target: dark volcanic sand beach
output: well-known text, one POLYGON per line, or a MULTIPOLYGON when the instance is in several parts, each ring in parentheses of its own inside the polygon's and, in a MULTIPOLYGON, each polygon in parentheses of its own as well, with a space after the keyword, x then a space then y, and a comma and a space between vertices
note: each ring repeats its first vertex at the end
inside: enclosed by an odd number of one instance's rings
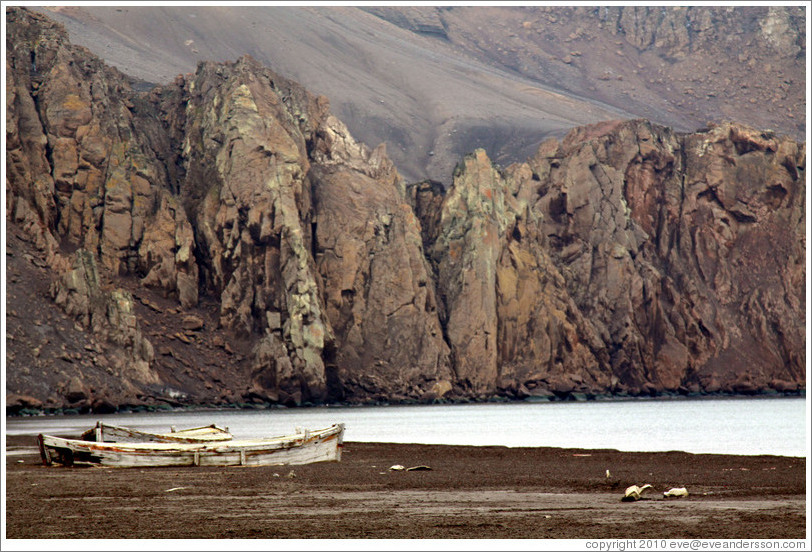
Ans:
POLYGON ((678 452, 642 453, 595 450, 345 443, 341 462, 292 466, 240 468, 88 468, 44 467, 40 462, 33 437, 6 437, 7 509, 5 513, 8 539, 147 538, 444 539, 730 538, 806 538, 806 470, 804 457, 699 455, 678 452), (627 485, 649 483, 655 488, 639 502, 620 502, 627 485), (685 486, 690 493, 688 498, 663 499, 663 490, 685 486), (394 464, 431 467, 430 471, 389 471, 394 464))

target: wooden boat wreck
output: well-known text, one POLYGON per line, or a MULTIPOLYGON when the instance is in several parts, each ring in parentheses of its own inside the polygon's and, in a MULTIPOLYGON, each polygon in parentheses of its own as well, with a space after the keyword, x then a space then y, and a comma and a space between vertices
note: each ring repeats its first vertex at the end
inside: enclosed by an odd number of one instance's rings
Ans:
POLYGON ((175 432, 174 428, 168 433, 152 433, 125 427, 108 424, 98 421, 96 426, 87 430, 81 434, 80 440, 100 442, 157 442, 180 443, 194 443, 220 441, 226 441, 234 438, 227 428, 222 428, 214 424, 206 426, 179 430, 175 432))
POLYGON ((138 443, 98 442, 69 439, 40 434, 38 440, 41 457, 45 465, 96 465, 114 467, 216 466, 298 465, 326 461, 340 461, 344 428, 344 424, 335 424, 327 428, 313 431, 305 430, 291 435, 261 439, 187 443, 145 442, 138 443))

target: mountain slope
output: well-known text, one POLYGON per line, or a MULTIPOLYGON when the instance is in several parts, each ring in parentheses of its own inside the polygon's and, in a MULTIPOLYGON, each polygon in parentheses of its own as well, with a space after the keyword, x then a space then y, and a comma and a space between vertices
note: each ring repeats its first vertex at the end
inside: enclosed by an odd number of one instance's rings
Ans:
POLYGON ((232 61, 246 53, 278 72, 331 99, 334 111, 360 140, 373 146, 385 141, 390 156, 408 181, 430 178, 448 184, 457 159, 481 146, 502 166, 525 159, 546 136, 561 137, 571 127, 610 119, 642 117, 681 131, 692 131, 711 121, 734 120, 801 139, 805 134, 806 42, 803 7, 667 7, 405 7, 103 7, 44 8, 67 27, 74 42, 84 45, 121 71, 151 82, 168 82, 178 74, 193 72, 198 61, 232 61))

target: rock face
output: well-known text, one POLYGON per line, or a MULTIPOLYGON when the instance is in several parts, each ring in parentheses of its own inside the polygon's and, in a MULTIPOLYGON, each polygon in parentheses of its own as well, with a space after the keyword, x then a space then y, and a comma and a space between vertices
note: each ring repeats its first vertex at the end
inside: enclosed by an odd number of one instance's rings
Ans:
POLYGON ((180 158, 186 172, 178 187, 196 229, 198 254, 204 260, 204 282, 220 301, 220 325, 239 337, 259 339, 254 353, 256 378, 263 383, 260 387, 272 398, 282 392, 282 402, 323 401, 326 397, 326 379, 322 355, 325 344, 332 340, 331 330, 325 319, 311 255, 309 163, 305 143, 324 117, 327 104, 265 70, 247 57, 230 66, 202 64, 195 75, 168 92, 167 108, 177 112, 176 103, 186 107, 177 119, 184 125, 176 130, 183 138, 180 158))
POLYGON ((226 335, 215 342, 243 349, 248 381, 225 383, 244 397, 287 404, 344 400, 422 400, 447 394, 452 375, 434 298, 434 286, 422 249, 419 225, 405 197, 403 182, 382 148, 371 151, 354 140, 342 123, 330 115, 327 99, 315 96, 245 57, 232 64, 202 64, 197 72, 140 95, 130 89, 124 76, 108 70, 84 50, 69 46, 61 29, 24 10, 12 10, 13 30, 30 36, 25 41, 12 37, 16 50, 10 51, 14 96, 9 98, 10 138, 7 153, 10 168, 12 221, 39 230, 50 252, 50 264, 69 274, 55 295, 66 311, 80 310, 75 294, 72 248, 83 247, 110 277, 138 276, 140 288, 154 289, 186 309, 198 307, 199 293, 218 304, 217 329, 226 335), (75 113, 44 119, 41 114, 55 111, 48 106, 95 79, 108 79, 98 89, 116 89, 115 97, 102 96, 98 107, 89 95, 75 113), (64 148, 82 155, 88 143, 97 148, 93 160, 65 170, 47 145, 71 117, 81 119, 80 132, 64 135, 64 148), (65 60, 28 67, 29 52, 50 44, 47 59, 65 60), (71 74, 76 66, 89 67, 86 73, 71 74), (343 201, 352 190, 356 203, 343 201), (61 200, 59 182, 69 197, 61 200), (347 231, 361 225, 359 234, 347 231))
POLYGON ((628 389, 706 389, 767 388, 773 379, 804 382, 803 325, 805 268, 804 197, 805 146, 763 132, 727 124, 689 135, 679 135, 641 120, 573 130, 561 143, 547 142, 529 163, 538 181, 535 209, 543 215, 543 234, 549 237, 549 252, 566 281, 566 288, 605 345, 613 376, 628 389))
POLYGON ((402 196, 400 178, 382 149, 371 151, 354 140, 341 122, 329 114, 326 98, 316 97, 245 57, 232 65, 203 64, 193 78, 177 82, 176 89, 159 92, 167 118, 182 124, 175 132, 184 138, 181 160, 186 172, 180 185, 182 201, 198 230, 198 245, 207 287, 220 297, 220 325, 246 339, 256 339, 253 391, 284 403, 315 402, 365 396, 421 398, 439 378, 449 380, 446 348, 442 338, 415 219, 402 196), (426 344, 416 349, 410 341, 416 337, 426 344), (176 113, 182 103, 186 111, 176 113))
POLYGON ((682 57, 698 50, 718 44, 719 36, 730 35, 741 31, 742 20, 745 19, 762 43, 783 56, 790 57, 796 56, 803 47, 803 27, 799 24, 800 12, 786 6, 763 7, 750 13, 723 7, 706 8, 682 7, 664 10, 653 7, 621 7, 617 6, 594 10, 591 15, 600 21, 601 25, 616 34, 623 35, 631 44, 642 50, 653 48, 663 49, 673 56, 682 57))
POLYGON ((804 385, 804 200, 805 145, 730 123, 685 136, 643 121, 610 122, 574 130, 560 143, 548 140, 528 162, 498 171, 481 150, 464 159, 441 206, 425 185, 412 188, 416 212, 426 222, 428 251, 436 268, 439 296, 444 304, 443 315, 459 385, 472 394, 645 393, 707 391, 748 392, 804 385))
MULTIPOLYGON (((25 224, 41 224, 68 249, 81 247, 96 254, 102 266, 113 275, 139 272, 145 274, 146 283, 158 285, 168 292, 181 292, 185 304, 196 304, 196 291, 185 284, 197 279, 196 266, 188 253, 190 235, 183 213, 174 209, 168 193, 168 176, 164 165, 157 158, 142 130, 144 113, 139 112, 125 76, 106 66, 83 49, 69 46, 64 31, 41 16, 10 10, 7 18, 13 34, 8 37, 6 110, 8 129, 7 163, 12 200, 24 197, 38 219, 30 219, 25 206, 20 206, 19 221, 28 220, 25 224), (172 221, 178 235, 161 232, 165 219, 172 221)), ((55 254, 54 243, 42 245, 55 254)))
POLYGON ((370 397, 380 400, 417 400, 441 396, 450 389, 451 373, 448 348, 443 338, 430 268, 423 255, 420 225, 405 197, 398 175, 382 148, 371 151, 354 141, 342 123, 331 116, 317 134, 314 155, 316 161, 311 172, 314 189, 315 237, 315 260, 324 285, 327 317, 336 334, 334 360, 337 398, 348 400, 370 397))
MULTIPOLYGON (((63 30, 25 9, 8 10, 7 107, 7 222, 38 254, 34 265, 50 272, 52 303, 103 346, 91 376, 65 352, 62 368, 43 372, 38 384, 15 352, 9 365, 11 404, 113 409, 124 404, 280 403, 290 405, 330 402, 399 402, 614 393, 795 391, 804 387, 805 145, 732 123, 685 135, 639 120, 576 128, 560 142, 549 140, 527 162, 500 169, 480 149, 461 160, 448 191, 432 181, 406 186, 381 145, 372 150, 354 139, 326 102, 246 56, 230 64, 201 63, 196 72, 145 92, 134 92, 126 77, 66 41, 63 30)), ((37 338, 10 323, 10 334, 37 338)), ((14 277, 11 297, 24 282, 14 277)))
POLYGON ((466 157, 456 171, 454 183, 442 205, 438 234, 430 251, 437 268, 439 292, 445 303, 444 319, 459 384, 466 394, 483 397, 503 392, 513 396, 529 394, 527 388, 568 393, 574 389, 574 382, 593 391, 608 389, 610 380, 600 343, 565 290, 565 282, 546 251, 542 219, 532 207, 534 178, 527 165, 512 166, 505 174, 495 169, 483 150, 466 157))
POLYGON ((155 384, 160 382, 158 375, 152 370, 150 365, 154 357, 153 347, 140 331, 134 311, 132 295, 122 289, 106 293, 100 288, 98 271, 95 262, 95 257, 84 250, 78 250, 74 256, 75 264, 74 269, 62 275, 60 279, 54 282, 51 291, 55 303, 84 328, 92 332, 96 338, 121 348, 127 354, 116 362, 116 371, 123 380, 146 384, 155 384))
MULTIPOLYGON (((51 270, 60 276, 51 290, 56 303, 83 326, 112 345, 111 370, 131 391, 160 381, 151 368, 152 346, 141 334, 132 311, 132 300, 124 290, 104 290, 95 264, 97 258, 107 274, 116 275, 133 272, 139 263, 149 270, 153 264, 167 263, 160 254, 149 259, 139 258, 138 251, 146 228, 155 216, 154 204, 165 194, 165 181, 160 166, 135 129, 124 77, 79 49, 68 48, 63 31, 40 17, 10 9, 7 20, 14 31, 8 38, 6 114, 7 118, 7 215, 11 223, 23 227, 44 255, 51 270)), ((74 404, 79 394, 75 390, 64 395, 74 404)), ((176 278, 166 283, 169 292, 176 288, 176 278)), ((124 396, 134 402, 135 393, 124 392, 124 396)), ((152 246, 165 250, 157 239, 152 246)))

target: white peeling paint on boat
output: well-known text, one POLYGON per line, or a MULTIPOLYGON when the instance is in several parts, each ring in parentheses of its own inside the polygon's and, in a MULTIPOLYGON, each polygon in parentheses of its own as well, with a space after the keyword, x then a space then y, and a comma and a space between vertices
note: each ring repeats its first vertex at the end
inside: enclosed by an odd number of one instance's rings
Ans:
POLYGON ((194 443, 232 440, 233 436, 226 429, 213 424, 207 426, 185 429, 168 433, 151 433, 130 428, 97 422, 96 426, 82 433, 81 440, 101 442, 159 442, 182 443, 194 443))

